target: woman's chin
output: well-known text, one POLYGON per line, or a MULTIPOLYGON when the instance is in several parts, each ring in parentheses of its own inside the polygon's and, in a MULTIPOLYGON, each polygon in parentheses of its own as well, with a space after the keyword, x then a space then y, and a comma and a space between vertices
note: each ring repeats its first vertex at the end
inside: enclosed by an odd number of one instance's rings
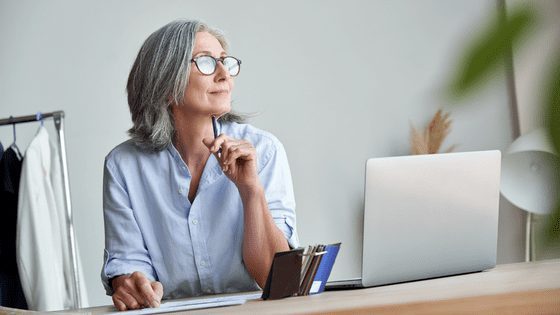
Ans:
POLYGON ((217 110, 213 111, 212 116, 220 117, 224 115, 225 114, 229 113, 231 110, 231 105, 227 104, 229 105, 226 105, 216 109, 217 110))

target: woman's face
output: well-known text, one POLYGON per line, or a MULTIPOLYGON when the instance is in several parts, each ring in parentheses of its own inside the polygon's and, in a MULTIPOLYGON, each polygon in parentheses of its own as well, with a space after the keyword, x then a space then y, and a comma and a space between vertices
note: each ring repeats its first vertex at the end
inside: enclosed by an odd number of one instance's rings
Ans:
MULTIPOLYGON (((221 62, 217 62, 216 69, 212 75, 205 75, 201 73, 193 62, 192 63, 187 87, 181 108, 186 111, 191 115, 213 116, 221 116, 231 110, 231 94, 234 84, 233 79, 229 74, 224 66, 221 62)), ((227 55, 220 43, 214 36, 207 32, 198 32, 196 35, 192 59, 204 55, 208 55, 219 58, 227 55)))

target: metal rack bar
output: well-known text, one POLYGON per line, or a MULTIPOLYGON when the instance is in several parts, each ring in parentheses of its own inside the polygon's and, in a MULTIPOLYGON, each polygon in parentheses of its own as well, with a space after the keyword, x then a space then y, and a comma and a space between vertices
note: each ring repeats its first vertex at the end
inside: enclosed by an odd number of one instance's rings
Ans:
MULTIPOLYGON (((12 117, 1 119, 0 120, 0 126, 4 125, 8 125, 21 123, 32 122, 37 122, 37 116, 35 115, 28 115, 26 116, 12 117)), ((45 113, 41 113, 41 117, 43 118, 59 117, 57 116, 64 117, 64 112, 62 111, 54 111, 56 112, 45 113)))

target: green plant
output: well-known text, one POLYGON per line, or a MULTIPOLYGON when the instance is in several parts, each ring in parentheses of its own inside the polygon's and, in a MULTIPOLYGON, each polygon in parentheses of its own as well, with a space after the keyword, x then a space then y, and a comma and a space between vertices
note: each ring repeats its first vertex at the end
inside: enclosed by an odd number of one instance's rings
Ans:
MULTIPOLYGON (((529 6, 515 6, 506 16, 503 1, 501 10, 489 26, 472 43, 461 61, 457 71, 450 85, 449 90, 454 98, 464 97, 473 92, 487 80, 492 72, 500 70, 512 52, 519 48, 526 36, 531 36, 533 27, 540 17, 529 6)), ((539 105, 543 107, 546 117, 545 126, 556 153, 560 152, 560 51, 558 51, 555 58, 550 61, 550 72, 545 74, 545 96, 539 105)), ((546 239, 550 242, 560 242, 560 197, 559 195, 556 205, 548 219, 546 230, 546 239)))

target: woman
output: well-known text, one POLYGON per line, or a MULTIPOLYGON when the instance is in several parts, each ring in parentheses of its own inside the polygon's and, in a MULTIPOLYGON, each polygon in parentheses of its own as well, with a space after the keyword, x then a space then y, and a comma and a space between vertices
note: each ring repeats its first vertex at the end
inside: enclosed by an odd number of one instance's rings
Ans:
POLYGON ((227 55, 227 44, 222 34, 198 21, 177 20, 166 25, 149 36, 141 48, 129 76, 127 90, 133 126, 129 131, 132 139, 117 146, 106 156, 104 174, 104 211, 106 244, 102 280, 117 309, 122 310, 159 306, 161 299, 209 294, 255 290, 264 286, 274 253, 299 246, 295 225, 295 205, 289 166, 283 146, 273 135, 248 125, 239 123, 239 116, 231 114, 231 93, 234 86, 233 78, 239 74, 241 61, 227 55), (212 117, 219 117, 217 127, 219 136, 214 138, 212 117))

